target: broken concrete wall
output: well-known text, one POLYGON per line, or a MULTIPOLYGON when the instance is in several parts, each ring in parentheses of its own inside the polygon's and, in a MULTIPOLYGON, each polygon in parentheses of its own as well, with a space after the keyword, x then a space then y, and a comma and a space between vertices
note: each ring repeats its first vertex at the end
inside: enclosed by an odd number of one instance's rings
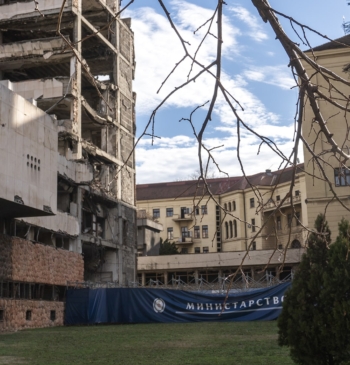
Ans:
POLYGON ((123 239, 122 244, 129 247, 136 248, 137 236, 136 238, 137 232, 136 210, 132 208, 125 206, 124 205, 122 209, 123 211, 122 215, 124 223, 123 228, 123 239))
POLYGON ((72 180, 76 183, 86 182, 91 182, 93 179, 93 169, 91 165, 86 162, 77 162, 68 160, 64 155, 58 155, 58 173, 63 176, 67 177, 67 178, 72 180))
POLYGON ((117 255, 115 250, 106 250, 104 257, 104 263, 99 271, 95 276, 95 280, 106 282, 104 281, 118 281, 118 270, 117 255))
MULTIPOLYGON (((16 2, 11 4, 1 5, 0 20, 22 18, 36 16, 40 16, 39 12, 35 10, 35 4, 31 2, 16 2)), ((58 12, 62 5, 62 0, 40 0, 39 8, 41 13, 45 13, 48 12, 52 13, 55 8, 58 12)), ((64 12, 71 8, 72 4, 72 0, 67 0, 64 4, 64 12)))
POLYGON ((53 214, 56 210, 57 188, 57 126, 55 120, 19 95, 0 84, 0 155, 3 163, 3 167, 0 173, 0 198, 13 202, 16 196, 23 205, 43 211, 48 206, 53 214))
POLYGON ((84 266, 82 256, 77 253, 51 247, 40 244, 34 244, 29 241, 16 237, 11 237, 4 235, 0 235, 0 262, 3 264, 0 268, 0 275, 1 279, 25 282, 31 282, 66 286, 68 281, 83 281, 84 266))
POLYGON ((121 172, 122 177, 121 180, 122 190, 121 192, 122 200, 131 205, 135 205, 135 188, 134 190, 135 174, 131 172, 129 172, 125 167, 121 172))
MULTIPOLYGON (((69 77, 58 77, 56 78, 43 79, 35 80, 30 80, 19 82, 13 82, 6 80, 0 81, 0 83, 6 86, 11 90, 20 95, 26 99, 51 98, 55 98, 63 96, 67 91, 68 93, 71 91, 69 85, 69 77)), ((0 47, 0 55, 1 53, 1 45, 0 47)))
POLYGON ((0 310, 2 318, 0 321, 0 332, 9 331, 16 331, 21 329, 58 326, 62 326, 64 323, 64 302, 45 301, 2 299, 0 297, 0 310))
POLYGON ((76 236, 80 234, 79 225, 77 217, 67 213, 57 211, 55 217, 41 217, 25 218, 22 220, 31 225, 42 227, 48 230, 54 231, 58 231, 63 232, 71 236, 76 236))
POLYGON ((136 210, 130 207, 124 206, 122 207, 123 227, 122 247, 118 251, 118 257, 120 261, 122 257, 123 267, 122 274, 123 276, 120 282, 127 285, 135 280, 136 272, 137 239, 136 210))

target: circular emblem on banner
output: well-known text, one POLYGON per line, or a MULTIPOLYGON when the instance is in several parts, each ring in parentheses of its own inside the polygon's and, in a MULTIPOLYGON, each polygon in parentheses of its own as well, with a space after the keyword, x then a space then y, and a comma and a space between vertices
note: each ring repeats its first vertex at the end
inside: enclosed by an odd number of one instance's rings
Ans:
POLYGON ((163 312, 165 308, 165 304, 164 300, 160 298, 156 298, 153 303, 153 308, 156 313, 161 313, 163 312))

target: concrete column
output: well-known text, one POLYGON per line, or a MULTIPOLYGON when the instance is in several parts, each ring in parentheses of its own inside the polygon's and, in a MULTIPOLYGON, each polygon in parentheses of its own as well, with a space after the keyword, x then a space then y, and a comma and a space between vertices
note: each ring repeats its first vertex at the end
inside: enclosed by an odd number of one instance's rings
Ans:
POLYGON ((141 285, 144 286, 146 285, 146 282, 145 273, 142 273, 141 285))
POLYGON ((168 283, 168 273, 166 270, 164 273, 164 284, 167 285, 168 283))
POLYGON ((221 286, 223 279, 222 279, 223 277, 223 271, 224 270, 220 269, 218 271, 218 281, 220 284, 221 286))
MULTIPOLYGON (((3 33, 4 32, 0 31, 0 46, 3 42, 3 33)), ((3 71, 0 70, 0 80, 3 80, 3 73, 4 75, 3 71)))
POLYGON ((118 205, 118 266, 119 284, 122 285, 124 284, 123 279, 123 223, 122 210, 122 206, 120 202, 118 205))
MULTIPOLYGON (((77 216, 79 228, 79 232, 81 233, 82 229, 82 201, 83 193, 82 188, 78 187, 77 192, 77 216)), ((75 242, 75 246, 72 250, 79 253, 82 253, 82 244, 80 236, 78 236, 75 242)))
POLYGON ((194 272, 195 284, 198 285, 199 274, 198 270, 195 270, 194 272))
POLYGON ((82 0, 77 0, 77 14, 74 20, 73 29, 73 40, 77 54, 77 56, 74 55, 70 60, 70 77, 72 77, 72 92, 74 96, 71 107, 71 119, 73 123, 73 132, 79 136, 79 140, 73 151, 73 156, 76 160, 82 158, 82 149, 80 141, 82 133, 81 112, 81 63, 78 61, 82 59, 82 44, 80 41, 82 37, 82 23, 81 18, 82 4, 82 0))

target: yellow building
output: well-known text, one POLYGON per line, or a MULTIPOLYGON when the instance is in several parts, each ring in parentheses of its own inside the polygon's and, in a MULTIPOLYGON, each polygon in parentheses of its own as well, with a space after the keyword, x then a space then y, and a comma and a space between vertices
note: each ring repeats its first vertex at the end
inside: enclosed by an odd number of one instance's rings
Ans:
POLYGON ((283 203, 276 213, 276 208, 289 192, 293 168, 288 168, 283 171, 270 172, 270 170, 251 176, 247 180, 243 177, 239 177, 208 179, 207 183, 212 193, 212 198, 203 183, 196 180, 137 185, 137 207, 164 227, 160 238, 175 242, 181 253, 185 254, 196 253, 243 251, 248 247, 252 250, 283 248, 289 243, 289 248, 292 242, 299 247, 304 244, 303 227, 308 227, 308 218, 305 200, 305 177, 302 164, 297 168, 295 185, 293 189, 293 206, 289 196, 283 203))
MULTIPOLYGON (((303 124, 303 136, 307 140, 309 147, 304 146, 304 156, 306 176, 307 202, 309 218, 309 222, 314 222, 318 214, 324 212, 334 239, 338 233, 338 223, 343 217, 349 219, 350 199, 350 163, 336 152, 327 139, 319 133, 320 128, 312 112, 309 102, 307 102, 303 124), (318 157, 319 166, 312 155, 311 150, 318 157), (323 169, 325 176, 321 173, 323 169)), ((316 93, 323 93, 329 101, 318 98, 319 109, 322 114, 333 139, 344 153, 350 155, 350 144, 349 127, 350 115, 342 109, 346 106, 349 107, 350 86, 349 82, 350 48, 345 45, 350 43, 350 34, 337 40, 338 43, 330 42, 315 48, 306 54, 312 59, 316 59, 318 63, 343 78, 344 82, 337 81, 333 77, 329 78, 326 74, 312 70, 310 65, 304 64, 308 76, 312 76, 311 81, 314 85, 318 85, 316 93), (322 74, 326 75, 325 79, 322 74)))
POLYGON ((284 170, 272 172, 268 170, 248 177, 239 177, 208 179, 207 183, 212 195, 211 197, 204 183, 196 180, 137 185, 137 208, 163 226, 163 230, 160 234, 161 238, 175 242, 181 255, 166 256, 166 263, 161 264, 163 257, 156 256, 138 257, 138 271, 142 276, 142 284, 148 283, 147 277, 167 283, 170 277, 181 277, 186 282, 201 275, 212 278, 232 272, 239 266, 246 251, 260 251, 261 255, 255 255, 255 260, 245 260, 244 267, 249 277, 261 277, 261 272, 258 276, 253 274, 260 271, 268 262, 270 257, 274 257, 273 264, 269 269, 275 271, 280 264, 279 254, 288 247, 285 263, 289 270, 298 262, 306 240, 308 221, 303 165, 299 165, 296 169, 295 183, 291 195, 289 194, 294 168, 290 167, 284 170), (210 255, 199 255, 207 252, 210 255))

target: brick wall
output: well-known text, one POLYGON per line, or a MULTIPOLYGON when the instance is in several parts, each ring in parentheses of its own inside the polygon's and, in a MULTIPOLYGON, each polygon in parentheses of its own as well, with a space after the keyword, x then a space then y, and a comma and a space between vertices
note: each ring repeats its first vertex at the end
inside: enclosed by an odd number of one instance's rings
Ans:
POLYGON ((83 281, 84 265, 83 258, 80 254, 40 244, 34 244, 29 241, 16 237, 11 237, 0 235, 0 275, 1 279, 25 282, 49 284, 50 285, 66 285, 68 281, 83 281))
POLYGON ((64 323, 64 302, 57 302, 25 300, 1 299, 0 297, 0 309, 1 313, 0 322, 0 332, 10 331, 14 331, 27 328, 33 328, 57 326, 62 326, 64 323), (55 319, 51 320, 51 311, 55 311, 55 319), (27 319, 29 314, 27 311, 30 311, 30 319, 27 319))

